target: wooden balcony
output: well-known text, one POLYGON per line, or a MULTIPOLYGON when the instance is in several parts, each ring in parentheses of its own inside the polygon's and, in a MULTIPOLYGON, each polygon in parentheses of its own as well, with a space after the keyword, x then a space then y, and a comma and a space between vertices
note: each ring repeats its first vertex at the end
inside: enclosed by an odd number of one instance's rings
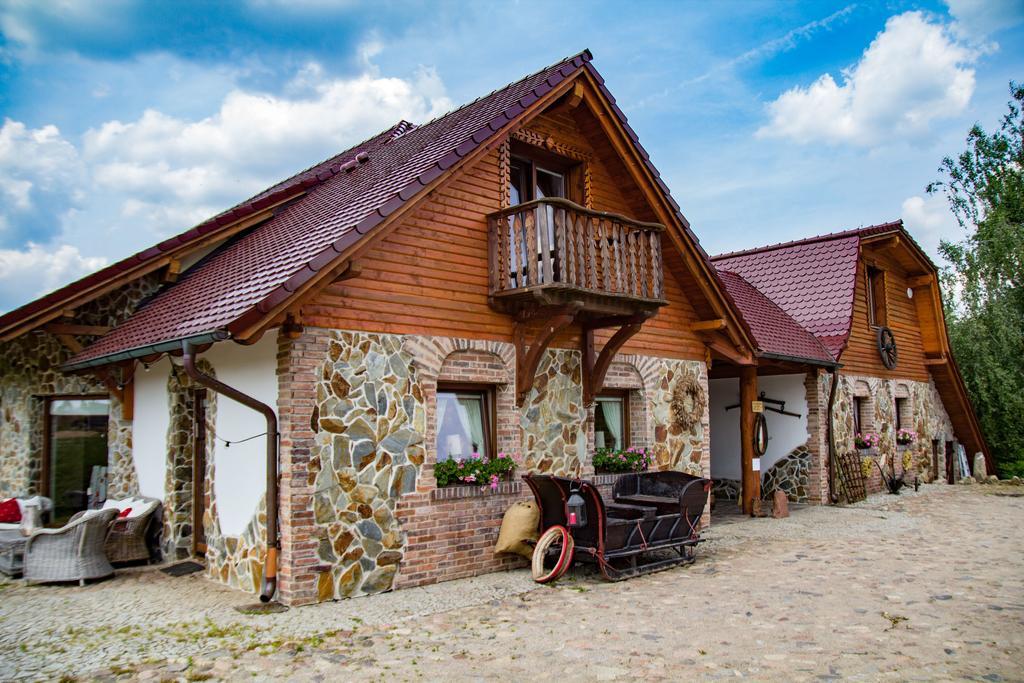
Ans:
POLYGON ((637 221, 620 215, 591 210, 564 199, 548 198, 517 205, 489 215, 490 279, 490 302, 498 310, 516 315, 538 307, 572 306, 583 317, 597 316, 652 315, 658 307, 665 305, 661 242, 662 224, 637 221))

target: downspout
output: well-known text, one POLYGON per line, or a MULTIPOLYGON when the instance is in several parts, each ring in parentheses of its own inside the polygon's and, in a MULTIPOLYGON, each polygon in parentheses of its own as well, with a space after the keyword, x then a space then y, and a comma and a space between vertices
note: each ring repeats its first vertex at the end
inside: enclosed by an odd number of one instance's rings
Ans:
POLYGON ((269 602, 276 591, 279 547, 278 528, 278 426, 276 413, 271 407, 244 393, 198 370, 195 365, 194 350, 192 344, 187 340, 182 342, 183 364, 186 374, 198 384, 214 391, 263 414, 266 420, 266 518, 267 552, 260 596, 261 602, 269 602))
POLYGON ((837 457, 834 437, 833 420, 833 412, 839 378, 837 365, 831 369, 832 378, 828 402, 826 427, 828 444, 828 455, 829 469, 828 473, 829 487, 829 498, 832 504, 837 504, 839 500, 836 483, 836 461, 837 457))

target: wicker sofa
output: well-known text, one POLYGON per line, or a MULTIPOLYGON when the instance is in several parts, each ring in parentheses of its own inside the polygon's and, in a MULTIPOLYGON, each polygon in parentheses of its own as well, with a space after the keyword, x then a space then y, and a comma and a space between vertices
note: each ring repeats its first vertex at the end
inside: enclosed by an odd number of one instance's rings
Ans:
MULTIPOLYGON (((42 523, 46 524, 50 520, 53 510, 53 502, 47 497, 37 495, 30 497, 18 497, 17 501, 23 516, 27 506, 35 506, 39 508, 42 523)), ((20 528, 21 523, 0 523, 0 530, 15 530, 20 528)))
POLYGON ((106 541, 106 550, 109 561, 113 563, 122 563, 148 561, 153 557, 153 548, 158 547, 158 536, 162 527, 162 502, 156 498, 140 497, 119 500, 107 500, 101 509, 114 510, 119 514, 130 508, 130 512, 124 517, 117 516, 111 525, 110 531, 106 541))
POLYGON ((105 544, 111 523, 118 514, 115 509, 86 511, 78 514, 61 529, 37 529, 27 540, 24 553, 24 578, 30 582, 78 581, 83 586, 86 580, 106 577, 113 574, 114 570, 107 558, 105 544))

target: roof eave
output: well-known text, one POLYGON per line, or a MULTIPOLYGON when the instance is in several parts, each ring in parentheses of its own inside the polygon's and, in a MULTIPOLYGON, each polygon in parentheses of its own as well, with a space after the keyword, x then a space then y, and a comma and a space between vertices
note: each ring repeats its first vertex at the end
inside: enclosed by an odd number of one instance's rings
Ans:
POLYGON ((839 362, 832 360, 816 359, 769 352, 758 352, 758 358, 762 358, 787 362, 825 367, 832 369, 837 369, 843 366, 839 362))
POLYGON ((229 339, 231 335, 225 330, 215 330, 196 335, 192 335, 134 348, 78 362, 69 361, 58 368, 63 372, 72 373, 128 360, 134 360, 146 357, 181 350, 183 344, 187 342, 192 345, 210 344, 229 339))

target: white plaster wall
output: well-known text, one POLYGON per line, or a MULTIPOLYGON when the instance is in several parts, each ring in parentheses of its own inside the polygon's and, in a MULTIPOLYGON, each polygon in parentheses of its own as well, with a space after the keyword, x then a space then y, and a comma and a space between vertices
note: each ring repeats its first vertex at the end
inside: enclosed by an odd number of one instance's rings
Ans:
POLYGON ((163 500, 165 496, 167 449, 166 441, 170 418, 169 411, 168 383, 171 363, 164 356, 147 371, 140 364, 134 376, 134 414, 132 432, 132 454, 141 494, 163 500))
MULTIPOLYGON (((778 399, 786 402, 785 411, 801 414, 799 419, 769 411, 765 412, 769 435, 768 449, 761 459, 762 475, 774 464, 808 440, 806 395, 803 374, 758 376, 758 393, 765 392, 767 398, 778 399)), ((726 406, 739 404, 739 379, 710 379, 709 392, 711 471, 712 477, 737 480, 741 479, 740 456, 740 408, 725 411, 726 406)))
MULTIPOLYGON (((266 440, 263 436, 227 447, 222 440, 236 441, 266 432, 266 423, 263 415, 224 396, 216 394, 216 436, 214 454, 214 492, 222 535, 239 536, 257 511, 259 502, 266 489, 266 440)), ((278 396, 277 363, 277 330, 270 330, 253 346, 244 346, 229 342, 217 343, 201 356, 213 365, 217 379, 276 409, 278 396)))

